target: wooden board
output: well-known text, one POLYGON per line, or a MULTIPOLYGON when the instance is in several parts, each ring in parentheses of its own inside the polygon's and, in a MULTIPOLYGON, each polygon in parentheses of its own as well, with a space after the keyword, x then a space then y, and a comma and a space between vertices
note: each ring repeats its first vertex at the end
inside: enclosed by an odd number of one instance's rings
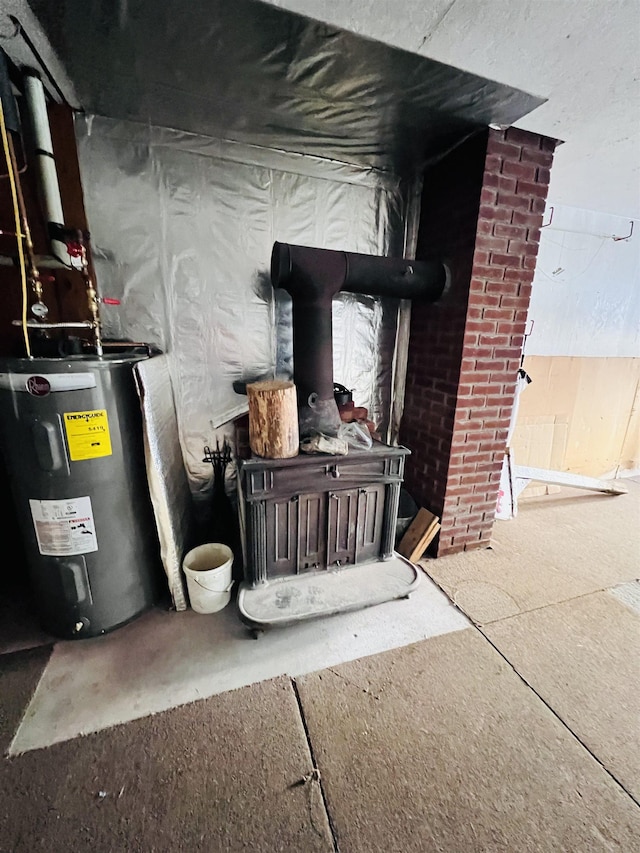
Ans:
POLYGON ((426 509, 421 508, 405 533, 396 551, 412 562, 419 560, 440 529, 440 521, 438 517, 426 509))
MULTIPOLYGON (((517 423, 511 445, 515 450, 519 464, 545 469, 567 471, 595 478, 608 477, 613 471, 632 471, 640 466, 640 359, 636 357, 612 357, 526 356, 524 367, 533 380, 520 395, 517 423)), ((548 490, 532 482, 523 497, 548 490)))
POLYGON ((606 480, 584 476, 573 472, 548 470, 526 466, 513 466, 513 479, 527 481, 533 480, 539 482, 571 487, 580 489, 591 490, 616 495, 627 493, 627 489, 614 480, 606 480))

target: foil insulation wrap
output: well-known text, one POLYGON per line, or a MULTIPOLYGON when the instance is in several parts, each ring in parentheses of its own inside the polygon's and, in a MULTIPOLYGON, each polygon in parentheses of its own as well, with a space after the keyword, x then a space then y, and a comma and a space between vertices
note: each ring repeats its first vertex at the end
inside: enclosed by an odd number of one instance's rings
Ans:
MULTIPOLYGON (((278 375, 292 378, 291 298, 271 286, 269 263, 274 240, 375 255, 403 256, 410 186, 387 173, 172 130, 94 116, 77 115, 76 132, 93 256, 101 294, 122 300, 120 307, 103 306, 104 337, 152 343, 167 355, 173 386, 181 447, 192 493, 208 490, 211 466, 203 461, 203 448, 232 433, 232 420, 247 411, 247 398, 233 390, 233 382, 278 375)), ((334 380, 353 390, 355 405, 364 406, 383 434, 389 424, 399 301, 344 293, 334 299, 333 324, 334 380)))
MULTIPOLYGON (((531 95, 477 75, 257 0, 126 0, 116 4, 102 0, 65 0, 61 3, 30 0, 30 4, 65 68, 73 89, 68 102, 89 114, 102 115, 280 150, 378 169, 410 179, 467 136, 492 123, 508 126, 544 101, 531 95)), ((400 3, 397 16, 405 14, 400 3)))
MULTIPOLYGON (((121 308, 104 307, 105 335, 154 344, 167 354, 174 388, 180 437, 191 489, 199 493, 211 474, 202 460, 204 447, 229 432, 232 419, 246 410, 246 400, 233 392, 233 381, 292 373, 290 304, 270 286, 269 261, 273 241, 376 255, 413 257, 416 187, 426 169, 462 141, 493 123, 508 127, 544 101, 530 94, 257 0, 174 0, 107 3, 102 0, 67 0, 61 4, 32 1, 30 5, 48 39, 52 65, 65 67, 67 101, 75 110, 81 174, 100 292, 122 300, 121 308)), ((391 301, 344 293, 334 300, 334 380, 352 390, 356 404, 366 407, 383 436, 389 423, 393 434, 401 416, 408 309, 391 301)))

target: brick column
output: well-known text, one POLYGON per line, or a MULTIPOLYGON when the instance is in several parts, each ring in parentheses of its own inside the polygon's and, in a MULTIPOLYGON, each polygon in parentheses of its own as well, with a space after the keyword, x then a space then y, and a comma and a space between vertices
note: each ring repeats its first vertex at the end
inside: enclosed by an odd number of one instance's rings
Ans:
POLYGON ((450 289, 438 304, 413 306, 404 414, 399 439, 413 451, 407 462, 406 486, 418 502, 441 516, 441 531, 431 551, 438 556, 488 545, 491 537, 500 476, 512 408, 553 155, 555 140, 513 128, 506 131, 488 131, 457 148, 425 176, 417 257, 445 256, 453 272, 450 289))

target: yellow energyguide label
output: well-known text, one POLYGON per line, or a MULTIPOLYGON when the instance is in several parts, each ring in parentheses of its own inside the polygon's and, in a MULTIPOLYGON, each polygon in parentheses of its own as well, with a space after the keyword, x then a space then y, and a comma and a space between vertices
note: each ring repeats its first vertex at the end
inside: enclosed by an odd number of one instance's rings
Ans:
POLYGON ((112 451, 107 411, 103 409, 87 411, 63 413, 68 446, 71 461, 82 461, 111 455, 112 451))

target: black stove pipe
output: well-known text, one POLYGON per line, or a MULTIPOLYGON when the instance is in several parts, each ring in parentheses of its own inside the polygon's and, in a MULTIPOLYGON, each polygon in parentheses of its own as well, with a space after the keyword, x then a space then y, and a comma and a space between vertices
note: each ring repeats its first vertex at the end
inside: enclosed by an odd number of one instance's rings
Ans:
POLYGON ((9 62, 6 54, 3 48, 0 48, 0 100, 2 105, 4 121, 6 129, 16 134, 20 134, 20 125, 16 102, 13 94, 11 81, 9 71, 9 62))
POLYGON ((292 296, 294 378, 300 407, 315 406, 333 400, 332 299, 340 291, 404 299, 420 299, 433 302, 441 296, 447 283, 448 271, 444 264, 434 261, 415 261, 308 247, 274 242, 271 259, 271 280, 274 288, 281 287, 292 296))

